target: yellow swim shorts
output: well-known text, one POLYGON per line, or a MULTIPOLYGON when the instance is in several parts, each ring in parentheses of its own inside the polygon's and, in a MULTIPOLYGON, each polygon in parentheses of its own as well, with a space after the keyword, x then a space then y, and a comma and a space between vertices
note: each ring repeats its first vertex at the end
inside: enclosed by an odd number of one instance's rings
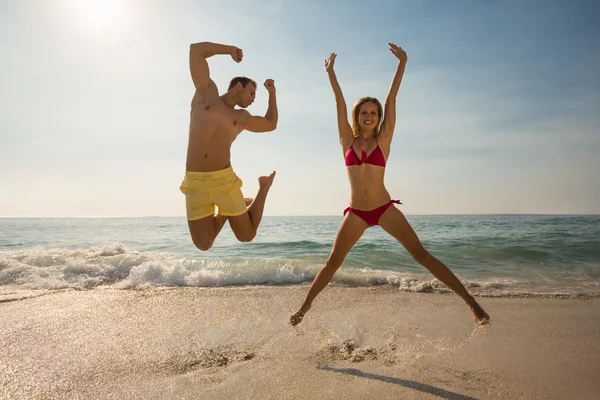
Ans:
POLYGON ((215 214, 215 205, 219 210, 219 214, 226 216, 237 216, 247 212, 247 207, 241 189, 243 183, 241 179, 236 175, 231 167, 222 170, 210 172, 200 172, 186 171, 184 179, 180 186, 180 191, 186 195, 186 203, 187 217, 188 221, 197 220, 215 214))

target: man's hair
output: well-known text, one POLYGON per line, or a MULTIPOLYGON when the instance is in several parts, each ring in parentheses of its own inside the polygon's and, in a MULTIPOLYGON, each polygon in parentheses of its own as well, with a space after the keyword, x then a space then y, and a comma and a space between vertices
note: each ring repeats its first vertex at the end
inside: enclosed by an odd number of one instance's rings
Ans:
POLYGON ((238 82, 242 83, 242 87, 246 87, 248 83, 252 83, 256 88, 258 86, 257 85, 255 81, 247 77, 241 76, 237 76, 239 77, 235 77, 230 81, 228 89, 229 90, 236 86, 238 82))

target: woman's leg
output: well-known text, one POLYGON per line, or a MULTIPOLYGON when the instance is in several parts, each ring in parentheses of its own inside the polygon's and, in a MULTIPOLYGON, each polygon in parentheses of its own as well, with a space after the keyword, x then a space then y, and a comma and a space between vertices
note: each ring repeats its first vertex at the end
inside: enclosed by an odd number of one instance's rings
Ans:
POLYGON ((290 317, 290 324, 295 325, 301 322, 305 314, 311 307, 312 303, 315 298, 328 284, 337 270, 342 264, 345 258, 353 246, 360 238, 368 226, 360 217, 348 212, 342 222, 338 230, 333 246, 332 250, 326 262, 314 279, 310 287, 304 302, 298 311, 290 317))
POLYGON ((423 246, 402 212, 392 205, 386 211, 380 219, 379 224, 383 229, 399 241, 418 263, 426 268, 438 279, 460 296, 470 307, 478 324, 485 324, 489 322, 489 316, 469 293, 457 277, 439 260, 430 254, 423 246))

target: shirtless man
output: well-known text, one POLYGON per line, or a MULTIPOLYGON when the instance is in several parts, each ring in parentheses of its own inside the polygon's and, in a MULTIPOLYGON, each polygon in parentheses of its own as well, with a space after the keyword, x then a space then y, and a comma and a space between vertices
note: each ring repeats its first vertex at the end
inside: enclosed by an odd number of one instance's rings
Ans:
POLYGON ((231 144, 244 129, 254 132, 268 132, 276 129, 278 118, 275 87, 272 79, 267 79, 264 84, 269 94, 268 108, 265 116, 253 116, 244 109, 253 103, 257 89, 256 82, 246 77, 236 77, 231 80, 228 90, 220 96, 214 82, 210 79, 207 58, 218 54, 230 55, 235 62, 240 63, 243 57, 242 50, 234 46, 203 42, 191 45, 189 58, 192 79, 196 89, 191 105, 189 137, 185 177, 179 189, 185 194, 188 224, 192 239, 197 248, 204 251, 209 249, 226 221, 229 220, 230 226, 237 239, 242 242, 249 242, 255 237, 263 212, 267 195, 275 176, 275 170, 268 176, 258 177, 259 189, 255 199, 244 199, 241 189, 242 182, 233 171, 230 161, 231 144), (216 205, 218 213, 214 214, 216 205))

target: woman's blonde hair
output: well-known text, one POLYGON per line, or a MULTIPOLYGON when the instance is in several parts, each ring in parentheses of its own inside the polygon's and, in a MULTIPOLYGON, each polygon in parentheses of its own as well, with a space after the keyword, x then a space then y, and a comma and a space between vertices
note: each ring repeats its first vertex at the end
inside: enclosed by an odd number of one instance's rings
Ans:
POLYGON ((383 108, 379 100, 373 97, 363 97, 357 101, 353 108, 352 113, 352 129, 354 138, 360 138, 361 130, 359 122, 359 116, 360 110, 363 104, 367 102, 372 102, 377 105, 378 111, 378 123, 374 130, 374 136, 376 137, 379 133, 379 132, 383 118, 383 108))

